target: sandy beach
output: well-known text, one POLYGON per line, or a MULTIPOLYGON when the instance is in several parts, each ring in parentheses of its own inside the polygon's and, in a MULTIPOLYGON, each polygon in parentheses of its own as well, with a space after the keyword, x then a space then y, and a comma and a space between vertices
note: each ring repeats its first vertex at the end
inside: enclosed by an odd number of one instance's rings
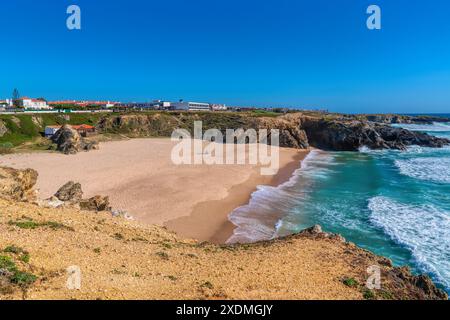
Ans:
POLYGON ((97 195, 109 195, 113 208, 127 211, 138 220, 146 223, 164 226, 183 237, 223 244, 231 235, 235 226, 228 221, 228 214, 237 207, 246 204, 258 185, 278 185, 289 179, 292 173, 300 166, 300 162, 309 152, 290 149, 280 148, 280 170, 276 176, 261 176, 259 165, 175 165, 171 160, 171 150, 176 143, 166 139, 131 139, 133 140, 115 141, 102 143, 100 150, 71 156, 54 153, 32 153, 7 155, 0 157, 0 166, 8 166, 20 169, 31 168, 39 172, 38 187, 40 198, 44 199, 50 197, 64 184, 69 181, 81 182, 85 197, 97 195))

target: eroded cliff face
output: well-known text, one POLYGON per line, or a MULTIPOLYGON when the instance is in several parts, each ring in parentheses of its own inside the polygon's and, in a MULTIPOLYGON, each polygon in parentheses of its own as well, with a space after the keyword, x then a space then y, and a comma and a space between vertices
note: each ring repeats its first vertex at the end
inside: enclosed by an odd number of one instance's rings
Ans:
POLYGON ((217 129, 221 131, 224 136, 224 143, 227 129, 237 130, 238 129, 267 129, 269 134, 268 142, 270 143, 270 129, 276 129, 280 130, 280 146, 285 147, 301 149, 305 149, 309 147, 308 139, 304 130, 300 128, 299 117, 280 117, 276 118, 262 117, 253 117, 245 115, 227 114, 197 114, 179 113, 181 114, 125 115, 103 118, 97 127, 103 132, 108 133, 119 133, 128 135, 133 137, 138 136, 161 136, 170 137, 172 133, 175 129, 187 129, 193 136, 194 121, 201 121, 204 132, 210 129, 217 129))

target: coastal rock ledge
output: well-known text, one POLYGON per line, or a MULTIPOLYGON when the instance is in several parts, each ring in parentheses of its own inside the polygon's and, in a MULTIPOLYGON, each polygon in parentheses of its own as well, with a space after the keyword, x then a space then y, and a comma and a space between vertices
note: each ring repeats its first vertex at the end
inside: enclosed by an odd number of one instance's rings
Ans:
POLYGON ((373 261, 373 265, 380 267, 382 277, 381 286, 383 291, 393 295, 407 297, 411 299, 426 300, 448 300, 448 295, 442 290, 437 288, 429 276, 425 275, 413 275, 409 267, 405 266, 401 267, 394 267, 391 260, 384 257, 378 256, 367 250, 357 247, 354 243, 348 242, 341 235, 323 232, 320 225, 316 225, 304 230, 297 234, 286 238, 306 237, 313 239, 327 239, 330 241, 344 245, 348 249, 344 252, 357 257, 352 262, 353 267, 361 272, 361 280, 368 276, 364 272, 368 270, 361 270, 361 266, 370 266, 371 260, 373 261))
POLYGON ((340 151, 357 151, 364 146, 374 150, 387 149, 406 150, 408 146, 416 145, 424 147, 441 148, 450 143, 449 139, 435 137, 422 132, 415 132, 400 128, 393 127, 389 125, 382 124, 365 121, 353 121, 331 120, 312 118, 305 118, 301 120, 301 127, 306 132, 310 144, 315 147, 327 150, 340 151))

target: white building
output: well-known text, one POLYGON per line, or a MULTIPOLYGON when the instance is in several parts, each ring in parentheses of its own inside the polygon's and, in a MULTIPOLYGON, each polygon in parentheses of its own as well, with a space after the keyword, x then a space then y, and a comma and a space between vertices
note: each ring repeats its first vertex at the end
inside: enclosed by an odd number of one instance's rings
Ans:
POLYGON ((16 101, 17 107, 27 109, 41 110, 45 110, 52 109, 47 103, 46 101, 38 99, 34 99, 25 97, 17 100, 16 101))
POLYGON ((155 109, 160 110, 169 110, 171 108, 172 104, 172 103, 168 101, 158 100, 153 100, 155 101, 151 102, 151 106, 155 109))
POLYGON ((214 111, 227 111, 228 109, 226 105, 222 104, 212 104, 211 106, 211 110, 214 111))
POLYGON ((174 110, 195 111, 210 111, 210 105, 209 103, 189 102, 185 102, 181 101, 179 102, 171 103, 171 108, 174 110))

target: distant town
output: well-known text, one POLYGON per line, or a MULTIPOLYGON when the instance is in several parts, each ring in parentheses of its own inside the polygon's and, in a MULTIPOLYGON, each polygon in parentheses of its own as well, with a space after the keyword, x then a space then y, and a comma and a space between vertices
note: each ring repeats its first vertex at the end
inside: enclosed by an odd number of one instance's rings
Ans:
MULTIPOLYGON (((284 113, 295 110, 295 111, 308 110, 300 108, 289 108, 269 107, 265 108, 244 106, 227 106, 224 104, 201 102, 185 101, 181 99, 177 102, 161 100, 155 100, 148 102, 130 102, 108 101, 84 100, 71 100, 49 101, 44 98, 33 98, 21 96, 16 88, 13 92, 12 98, 0 100, 0 113, 38 113, 56 113, 63 112, 67 113, 74 112, 112 112, 135 111, 148 111, 152 110, 165 111, 203 111, 208 112, 221 111, 240 112, 261 110, 271 112, 284 113)), ((325 112, 327 110, 316 110, 325 112)))

